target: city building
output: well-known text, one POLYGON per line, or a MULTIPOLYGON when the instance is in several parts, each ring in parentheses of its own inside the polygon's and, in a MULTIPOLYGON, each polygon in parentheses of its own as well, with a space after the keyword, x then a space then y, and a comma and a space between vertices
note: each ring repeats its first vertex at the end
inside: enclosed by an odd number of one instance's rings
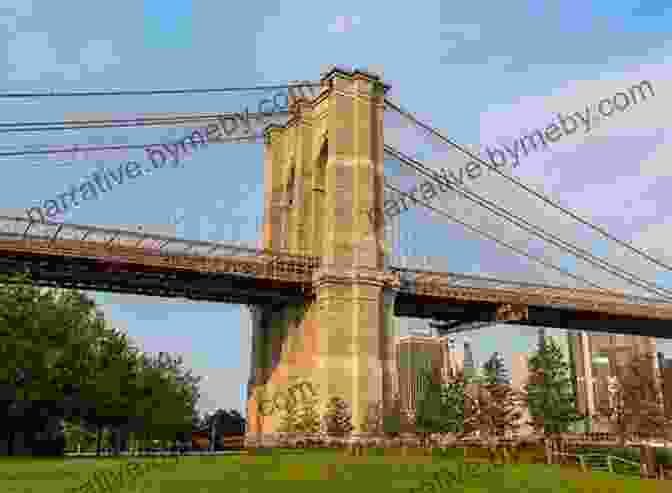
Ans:
MULTIPOLYGON (((655 338, 630 335, 591 333, 577 331, 570 334, 571 348, 575 361, 574 365, 576 377, 577 408, 579 412, 593 416, 597 413, 600 403, 608 401, 610 393, 610 383, 617 374, 620 368, 626 367, 634 357, 644 354, 655 354, 655 338)), ((612 427, 602 419, 586 419, 586 431, 603 432, 613 431, 612 427)), ((658 364, 658 360, 654 358, 654 365, 651 369, 651 377, 655 374, 658 364)))
MULTIPOLYGON (((515 392, 524 392, 525 386, 528 382, 529 371, 528 368, 528 363, 529 353, 515 353, 512 355, 511 368, 511 386, 515 392)), ((521 436, 526 436, 534 432, 533 427, 528 423, 531 418, 528 407, 525 403, 521 402, 522 415, 519 421, 520 427, 517 433, 521 436)))
POLYGON ((398 339, 396 351, 398 368, 399 392, 402 402, 402 408, 409 413, 415 411, 415 404, 417 393, 422 389, 422 382, 419 378, 421 369, 430 369, 435 378, 441 378, 445 350, 436 337, 412 334, 398 339))
POLYGON ((668 416, 672 415, 672 358, 664 358, 663 354, 659 352, 657 357, 661 380, 664 405, 665 412, 668 416))
POLYGON ((420 369, 425 368, 430 369, 437 380, 444 382, 451 378, 459 371, 463 370, 464 354, 455 350, 454 339, 449 336, 437 337, 426 331, 421 331, 414 330, 410 335, 398 338, 396 346, 396 351, 399 383, 398 387, 404 410, 414 412, 417 394, 422 388, 422 383, 419 379, 420 369))

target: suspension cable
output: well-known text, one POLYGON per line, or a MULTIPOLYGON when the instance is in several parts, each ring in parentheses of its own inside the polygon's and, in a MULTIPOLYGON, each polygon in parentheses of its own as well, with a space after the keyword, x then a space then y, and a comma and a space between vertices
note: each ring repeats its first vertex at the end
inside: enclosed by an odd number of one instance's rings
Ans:
MULTIPOLYGON (((8 157, 30 155, 39 155, 71 152, 115 150, 126 149, 140 149, 152 146, 159 146, 169 143, 142 144, 117 145, 109 146, 76 146, 71 148, 59 149, 45 149, 29 151, 24 151, 4 152, 0 153, 0 157, 8 157)), ((253 141, 263 139, 264 135, 255 135, 251 136, 230 138, 220 138, 213 142, 217 143, 222 143, 242 141, 253 141)))
MULTIPOLYGON (((185 123, 210 121, 215 122, 221 118, 233 117, 235 113, 210 113, 206 114, 196 114, 178 115, 167 117, 152 117, 129 119, 72 120, 68 121, 32 122, 0 123, 0 133, 23 132, 34 132, 64 130, 109 128, 143 127, 148 126, 172 126, 185 123)), ((261 116, 268 116, 268 113, 249 113, 245 115, 250 118, 259 120, 261 116)), ((289 115, 290 111, 273 111, 271 115, 289 115)))
POLYGON ((603 228, 581 217, 573 211, 557 203, 547 196, 529 187, 514 177, 510 176, 483 160, 478 156, 463 148, 441 133, 437 130, 419 121, 414 115, 391 102, 385 98, 385 104, 441 140, 484 165, 509 181, 522 188, 544 202, 592 229, 605 238, 611 240, 668 271, 672 272, 672 267, 626 241, 620 240, 609 233, 603 228))
MULTIPOLYGON (((421 200, 422 205, 438 214, 447 218, 484 237, 495 242, 500 245, 512 250, 517 253, 546 267, 557 271, 576 280, 596 288, 602 291, 607 291, 604 287, 580 276, 574 274, 543 259, 543 258, 533 255, 506 242, 499 239, 495 236, 461 220, 451 215, 443 209, 430 205, 427 201, 421 200)), ((391 190, 402 195, 410 195, 387 183, 384 183, 386 187, 391 190)))
POLYGON ((244 92, 259 91, 297 87, 319 87, 323 83, 306 81, 306 83, 263 86, 241 87, 217 88, 187 89, 149 90, 134 90, 92 91, 70 92, 59 92, 51 91, 47 92, 25 93, 0 93, 0 98, 27 98, 50 97, 68 97, 91 96, 144 96, 153 95, 186 94, 221 93, 228 92, 244 92))
POLYGON ((672 301, 672 292, 658 286, 607 262, 600 258, 596 257, 591 253, 564 240, 556 235, 547 232, 542 228, 531 223, 477 194, 464 185, 460 188, 453 186, 446 180, 439 176, 436 172, 388 145, 384 145, 385 151, 396 159, 426 176, 437 183, 448 186, 469 200, 476 203, 497 215, 547 242, 552 244, 608 272, 613 275, 639 287, 655 293, 672 301), (609 269, 614 269, 621 272, 620 274, 609 269), (630 280, 623 276, 630 276, 630 280), (547 237, 553 238, 550 241, 547 237), (596 265, 596 263, 605 265, 596 265))

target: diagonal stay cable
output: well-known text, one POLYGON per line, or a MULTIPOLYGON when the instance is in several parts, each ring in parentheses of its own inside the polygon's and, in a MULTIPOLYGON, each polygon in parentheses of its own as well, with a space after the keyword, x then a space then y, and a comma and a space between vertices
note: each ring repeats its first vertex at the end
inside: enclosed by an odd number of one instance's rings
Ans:
POLYGON ((671 295, 667 290, 609 263, 587 251, 568 242, 557 236, 550 233, 486 199, 464 186, 458 188, 442 178, 437 173, 411 158, 389 146, 385 144, 385 151, 394 158, 440 184, 444 184, 469 200, 492 212, 496 215, 551 244, 580 258, 601 269, 634 285, 669 299, 671 295))
POLYGON ((608 233, 605 229, 582 218, 577 214, 571 210, 559 204, 543 194, 529 187, 514 177, 510 176, 483 160, 478 156, 463 148, 442 134, 437 130, 419 121, 414 115, 398 106, 386 99, 385 104, 405 117, 451 146, 494 171, 512 183, 522 188, 544 202, 592 229, 607 239, 611 240, 668 271, 672 272, 672 267, 626 241, 621 240, 608 233))
MULTIPOLYGON (((499 239, 495 236, 461 220, 451 215, 444 210, 431 205, 426 201, 422 200, 421 204, 432 211, 453 221, 476 233, 501 245, 546 267, 557 271, 578 281, 596 288, 602 291, 609 292, 604 287, 580 276, 574 274, 540 257, 533 255, 506 242, 499 239)), ((384 183, 387 188, 397 193, 404 195, 410 195, 398 189, 388 183, 384 183)))
POLYGON ((446 185, 464 197, 510 222, 547 242, 552 244, 592 264, 629 283, 668 299, 672 300, 672 292, 671 292, 607 262, 603 259, 596 257, 591 253, 572 244, 555 235, 547 232, 539 227, 482 197, 465 186, 457 187, 441 177, 434 171, 415 160, 388 145, 384 145, 385 152, 401 162, 421 173, 437 183, 446 185))

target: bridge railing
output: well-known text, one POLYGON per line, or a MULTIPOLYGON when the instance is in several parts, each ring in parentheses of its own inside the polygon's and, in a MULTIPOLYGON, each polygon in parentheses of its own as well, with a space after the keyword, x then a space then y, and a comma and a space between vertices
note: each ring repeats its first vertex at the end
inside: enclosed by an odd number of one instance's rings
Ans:
POLYGON ((420 285, 426 285, 447 286, 459 288, 484 288, 497 289, 502 291, 513 290, 517 293, 546 296, 555 292, 559 294, 564 298, 574 298, 578 300, 584 300, 588 297, 599 301, 645 305, 657 304, 662 305, 666 308, 672 307, 672 303, 667 300, 637 296, 612 290, 602 290, 556 286, 538 283, 515 281, 449 272, 439 272, 416 269, 412 269, 394 266, 391 270, 399 275, 402 286, 402 290, 411 291, 417 290, 420 285))
POLYGON ((252 248, 241 244, 181 239, 160 234, 146 233, 95 226, 61 223, 43 223, 20 217, 0 216, 0 250, 29 252, 47 254, 93 257, 107 263, 121 264, 135 262, 146 264, 193 268, 199 270, 244 274, 265 277, 288 277, 301 281, 309 281, 312 277, 312 272, 320 263, 316 257, 289 252, 252 248))

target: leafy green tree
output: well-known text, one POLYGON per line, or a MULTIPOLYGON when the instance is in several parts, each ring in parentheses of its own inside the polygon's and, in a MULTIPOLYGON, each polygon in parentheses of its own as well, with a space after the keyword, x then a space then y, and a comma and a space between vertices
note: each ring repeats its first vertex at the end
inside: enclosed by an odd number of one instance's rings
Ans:
POLYGON ((191 432, 193 416, 198 398, 198 383, 201 377, 193 377, 190 372, 184 372, 182 358, 173 358, 166 353, 160 353, 156 358, 145 354, 140 357, 141 363, 139 375, 139 386, 137 392, 140 396, 137 400, 137 420, 144 436, 167 441, 178 441, 191 432))
POLYGON ((445 431, 451 433, 462 434, 464 431, 465 410, 466 388, 468 382, 465 373, 460 371, 443 386, 443 409, 444 419, 446 424, 445 431))
POLYGON ((444 433, 449 431, 453 423, 447 409, 444 388, 437 376, 430 370, 426 368, 422 368, 418 370, 419 389, 416 393, 415 414, 415 421, 416 431, 420 433, 424 442, 427 446, 430 434, 435 433, 444 433))
POLYGON ((90 371, 91 348, 104 327, 104 322, 96 315, 95 305, 76 291, 34 287, 28 275, 0 275, 0 358, 3 362, 0 372, 0 428, 8 442, 9 455, 13 454, 13 444, 16 431, 38 432, 49 422, 57 421, 72 414, 76 410, 78 388, 87 381, 90 371))
POLYGON ((529 378, 525 388, 525 399, 532 419, 530 423, 535 429, 544 433, 546 446, 546 459, 548 464, 552 463, 551 450, 552 440, 559 440, 559 434, 568 432, 571 424, 585 418, 577 412, 571 379, 569 375, 569 366, 565 361, 560 348, 552 339, 544 339, 539 348, 529 359, 529 378))
POLYGON ((504 436, 509 432, 515 432, 520 426, 519 421, 522 415, 519 404, 519 397, 509 384, 502 384, 494 383, 485 383, 471 384, 468 393, 468 398, 464 400, 467 406, 465 410, 464 433, 471 433, 478 430, 487 441, 491 459, 495 459, 498 447, 497 439, 504 436))
POLYGON ((98 434, 97 453, 99 454, 102 441, 102 433, 106 427, 112 432, 114 453, 119 454, 121 446, 120 439, 121 430, 128 426, 130 417, 134 416, 136 411, 138 366, 137 350, 126 335, 115 329, 107 329, 95 346, 94 375, 85 388, 83 394, 88 397, 90 403, 85 414, 85 419, 91 424, 96 425, 98 434))
POLYGON ((414 421, 411 415, 405 409, 400 394, 396 393, 390 400, 387 406, 381 405, 380 410, 381 421, 380 422, 380 430, 390 437, 397 437, 402 433, 412 433, 415 429, 414 421))
POLYGON ((352 417, 347 402, 340 397, 334 396, 328 401, 323 421, 326 432, 331 434, 343 436, 351 432, 353 428, 351 421, 352 417))
POLYGON ((0 281, 0 358, 5 362, 0 369, 0 437, 6 437, 12 454, 15 430, 45 432, 63 418, 87 431, 95 431, 98 436, 96 449, 100 450, 105 429, 112 432, 113 446, 118 453, 123 446, 123 441, 132 429, 144 435, 158 435, 165 440, 173 439, 179 434, 190 439, 192 422, 199 396, 198 384, 200 379, 184 369, 182 360, 161 352, 157 358, 141 355, 125 334, 105 327, 104 317, 93 301, 78 291, 35 287, 26 275, 1 276, 0 281))

